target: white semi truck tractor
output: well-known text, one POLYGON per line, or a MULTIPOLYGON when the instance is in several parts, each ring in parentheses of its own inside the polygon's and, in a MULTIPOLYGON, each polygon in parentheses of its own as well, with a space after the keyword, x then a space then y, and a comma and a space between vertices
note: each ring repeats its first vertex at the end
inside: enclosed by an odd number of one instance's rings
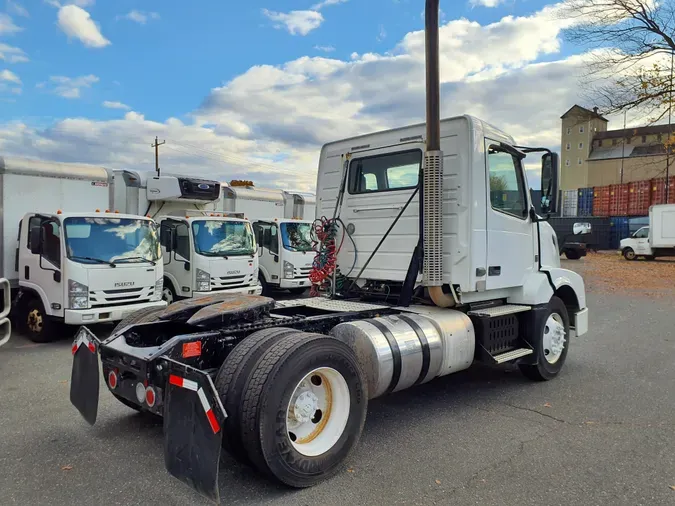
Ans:
POLYGON ((159 232, 154 222, 144 217, 115 213, 112 199, 114 182, 112 171, 101 167, 77 164, 68 164, 27 159, 0 157, 0 238, 2 242, 0 253, 1 276, 9 280, 12 288, 12 313, 15 324, 20 332, 35 342, 46 342, 65 334, 64 326, 116 322, 139 310, 167 307, 161 299, 163 275, 159 244, 159 232))
POLYGON ((165 302, 172 303, 182 299, 223 293, 238 294, 261 294, 262 288, 258 281, 258 267, 257 248, 251 224, 242 214, 216 212, 220 198, 220 182, 198 177, 166 174, 158 176, 155 172, 120 170, 115 172, 116 184, 115 202, 118 208, 152 217, 160 226, 164 273, 163 296, 165 302))
POLYGON ((283 190, 233 186, 223 184, 221 190, 221 207, 224 212, 240 214, 251 220, 256 237, 258 249, 259 273, 258 277, 263 295, 269 295, 275 290, 287 290, 298 295, 309 289, 311 285, 309 277, 315 254, 314 244, 311 235, 316 207, 316 200, 312 194, 290 193, 283 190))
MULTIPOLYGON (((427 0, 427 123, 329 143, 321 150, 317 187, 317 215, 326 217, 326 232, 316 269, 323 277, 324 297, 279 301, 255 295, 181 301, 157 313, 155 323, 132 324, 103 342, 85 327, 77 335, 70 399, 89 424, 96 421, 98 396, 89 386, 98 383, 99 357, 109 390, 137 408, 163 416, 165 465, 171 474, 213 500, 219 501, 218 473, 221 447, 265 476, 291 487, 310 487, 340 472, 362 433, 369 400, 421 384, 468 368, 476 361, 492 364, 515 363, 528 379, 549 381, 561 374, 571 346, 588 331, 588 312, 582 277, 560 267, 554 230, 532 209, 523 162, 527 153, 541 153, 544 213, 555 211, 558 180, 558 157, 547 150, 519 148, 508 134, 470 115, 439 120, 438 39, 438 1, 427 0), (353 239, 341 240, 342 231, 353 239)), ((394 437, 389 443, 393 454, 397 448, 394 437)))

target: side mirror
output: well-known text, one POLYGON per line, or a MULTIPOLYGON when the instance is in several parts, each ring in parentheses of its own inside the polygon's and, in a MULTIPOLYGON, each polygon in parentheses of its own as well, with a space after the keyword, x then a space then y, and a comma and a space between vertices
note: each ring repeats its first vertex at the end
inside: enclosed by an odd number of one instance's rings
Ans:
POLYGON ((541 179, 541 206, 542 214, 551 214, 556 212, 557 208, 557 202, 559 183, 558 185, 559 177, 559 158, 557 153, 550 152, 545 154, 542 158, 541 179))
POLYGON ((265 245, 271 245, 272 239, 271 228, 266 228, 264 231, 262 244, 265 245))
POLYGON ((30 230, 30 250, 32 254, 42 254, 42 227, 35 227, 30 230))
POLYGON ((573 228, 573 233, 574 235, 578 235, 587 234, 591 232, 592 227, 590 223, 574 223, 573 228))
POLYGON ((262 248, 264 240, 264 232, 262 228, 261 228, 257 230, 256 239, 258 248, 262 248))

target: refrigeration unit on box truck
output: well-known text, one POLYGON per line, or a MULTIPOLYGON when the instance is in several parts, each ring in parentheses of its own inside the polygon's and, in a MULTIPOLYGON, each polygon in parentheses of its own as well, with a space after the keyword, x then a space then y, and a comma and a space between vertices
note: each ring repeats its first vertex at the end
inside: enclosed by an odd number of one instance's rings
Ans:
POLYGON ((620 241, 620 253, 628 260, 634 260, 640 257, 651 260, 657 257, 670 257, 675 256, 675 204, 662 204, 649 207, 649 225, 639 229, 630 237, 620 241))
POLYGON ((126 211, 151 216, 160 226, 164 268, 163 299, 170 304, 180 299, 204 296, 222 292, 246 294, 261 294, 262 288, 258 281, 258 261, 254 236, 251 224, 240 215, 216 212, 220 199, 220 182, 194 176, 165 174, 159 176, 151 171, 116 170, 115 204, 126 211))
POLYGON ((314 247, 311 236, 316 204, 315 198, 309 194, 288 193, 278 189, 267 189, 222 185, 222 211, 241 213, 251 221, 257 238, 259 267, 259 280, 264 295, 269 295, 272 290, 288 290, 299 295, 311 287, 309 276, 315 254, 314 247), (311 219, 301 218, 311 215, 311 219))
POLYGON ((113 171, 100 167, 25 159, 0 157, 1 239, 0 255, 1 275, 10 281, 13 293, 13 317, 19 331, 38 343, 57 337, 59 324, 74 325, 115 322, 140 309, 166 306, 161 297, 163 269, 160 259, 159 236, 155 223, 147 218, 113 212, 113 171))

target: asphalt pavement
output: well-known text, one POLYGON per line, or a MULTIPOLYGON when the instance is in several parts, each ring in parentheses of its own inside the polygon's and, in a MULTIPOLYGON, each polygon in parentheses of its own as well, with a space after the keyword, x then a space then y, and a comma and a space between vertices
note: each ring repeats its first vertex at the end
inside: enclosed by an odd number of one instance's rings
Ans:
MULTIPOLYGON (((675 505, 675 315, 672 297, 654 300, 623 294, 589 293, 590 333, 573 341, 562 375, 546 384, 527 381, 514 367, 473 366, 470 370, 370 402, 363 439, 338 476, 314 488, 297 491, 277 486, 226 457, 219 472, 222 504, 335 505, 407 504, 498 505, 675 505)), ((69 402, 70 339, 38 346, 16 335, 0 351, 0 505, 193 505, 210 504, 186 486, 169 476, 163 465, 161 422, 123 407, 102 385, 97 425, 90 427, 69 402)))

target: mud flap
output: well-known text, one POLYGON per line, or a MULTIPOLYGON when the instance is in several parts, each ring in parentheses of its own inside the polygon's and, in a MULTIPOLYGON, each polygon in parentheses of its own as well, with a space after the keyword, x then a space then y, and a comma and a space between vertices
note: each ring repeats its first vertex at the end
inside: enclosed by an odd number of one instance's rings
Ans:
POLYGON ((97 337, 85 327, 81 327, 76 334, 72 349, 73 357, 73 364, 71 376, 70 398, 71 402, 78 410, 86 421, 91 425, 96 422, 99 397, 99 375, 98 346, 100 342, 97 337))
POLYGON ((169 473, 209 499, 219 503, 218 474, 223 433, 221 428, 226 418, 226 414, 212 381, 207 373, 167 359, 169 363, 169 380, 165 390, 164 421, 164 447, 165 465, 169 473))

